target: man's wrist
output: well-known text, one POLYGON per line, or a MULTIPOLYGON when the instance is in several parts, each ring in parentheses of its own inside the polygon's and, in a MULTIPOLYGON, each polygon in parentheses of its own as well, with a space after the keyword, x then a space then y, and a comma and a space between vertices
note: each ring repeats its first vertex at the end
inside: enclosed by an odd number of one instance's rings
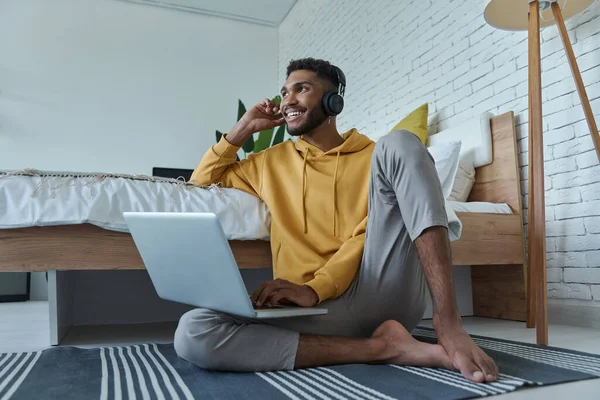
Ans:
POLYGON ((247 128, 247 124, 241 119, 231 130, 226 136, 226 140, 232 145, 239 147, 241 147, 246 141, 254 132, 249 132, 247 128))
POLYGON ((319 302, 319 297, 315 290, 311 287, 307 285, 303 285, 301 286, 305 288, 307 294, 312 297, 311 298, 314 306, 315 305, 319 302))
POLYGON ((440 330, 445 331, 447 330, 462 329, 462 323, 460 315, 455 311, 448 311, 450 312, 435 313, 433 317, 433 326, 436 331, 440 330))

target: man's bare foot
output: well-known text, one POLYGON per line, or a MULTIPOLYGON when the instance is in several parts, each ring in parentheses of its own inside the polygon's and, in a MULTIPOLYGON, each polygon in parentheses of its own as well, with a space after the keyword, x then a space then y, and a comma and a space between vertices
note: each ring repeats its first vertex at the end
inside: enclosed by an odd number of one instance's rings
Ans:
POLYGON ((464 377, 474 382, 480 383, 487 382, 493 382, 497 380, 499 375, 498 368, 492 359, 480 348, 476 345, 462 327, 445 327, 436 329, 438 336, 438 343, 443 346, 452 364, 454 370, 460 371, 464 377))
POLYGON ((382 342, 384 350, 383 363, 407 366, 436 367, 452 369, 452 364, 446 352, 442 346, 429 344, 421 342, 413 338, 411 334, 399 323, 393 320, 389 320, 380 325, 373 334, 371 338, 382 342))

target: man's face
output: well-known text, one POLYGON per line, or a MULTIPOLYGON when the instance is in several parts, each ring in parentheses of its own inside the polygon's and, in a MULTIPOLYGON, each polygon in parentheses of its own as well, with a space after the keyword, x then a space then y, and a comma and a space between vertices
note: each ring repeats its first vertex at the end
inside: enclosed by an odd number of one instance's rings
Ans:
POLYGON ((288 133, 293 136, 298 136, 306 134, 314 129, 326 121, 328 117, 322 108, 321 102, 325 91, 324 84, 314 72, 306 70, 299 70, 291 73, 286 82, 281 90, 282 104, 282 110, 287 126, 288 133))

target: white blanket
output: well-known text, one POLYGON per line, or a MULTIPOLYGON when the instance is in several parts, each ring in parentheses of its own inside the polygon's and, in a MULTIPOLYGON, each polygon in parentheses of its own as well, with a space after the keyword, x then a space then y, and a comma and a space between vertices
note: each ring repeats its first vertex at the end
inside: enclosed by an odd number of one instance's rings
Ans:
MULTIPOLYGON (((172 179, 141 176, 106 174, 60 173, 26 170, 16 173, 0 174, 0 229, 89 223, 110 230, 129 232, 122 213, 128 211, 163 212, 212 212, 217 215, 228 240, 269 240, 271 217, 266 205, 255 197, 239 190, 216 187, 200 188, 172 179)), ((460 239, 462 226, 454 211, 446 204, 446 210, 448 215, 450 241, 460 239)))

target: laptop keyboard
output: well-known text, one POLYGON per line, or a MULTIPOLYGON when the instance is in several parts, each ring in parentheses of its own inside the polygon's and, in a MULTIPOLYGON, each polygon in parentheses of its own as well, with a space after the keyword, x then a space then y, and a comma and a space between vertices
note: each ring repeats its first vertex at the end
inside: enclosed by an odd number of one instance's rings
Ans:
POLYGON ((269 303, 266 303, 259 307, 255 305, 252 307, 256 310, 273 309, 285 308, 284 307, 283 305, 273 305, 269 303))

